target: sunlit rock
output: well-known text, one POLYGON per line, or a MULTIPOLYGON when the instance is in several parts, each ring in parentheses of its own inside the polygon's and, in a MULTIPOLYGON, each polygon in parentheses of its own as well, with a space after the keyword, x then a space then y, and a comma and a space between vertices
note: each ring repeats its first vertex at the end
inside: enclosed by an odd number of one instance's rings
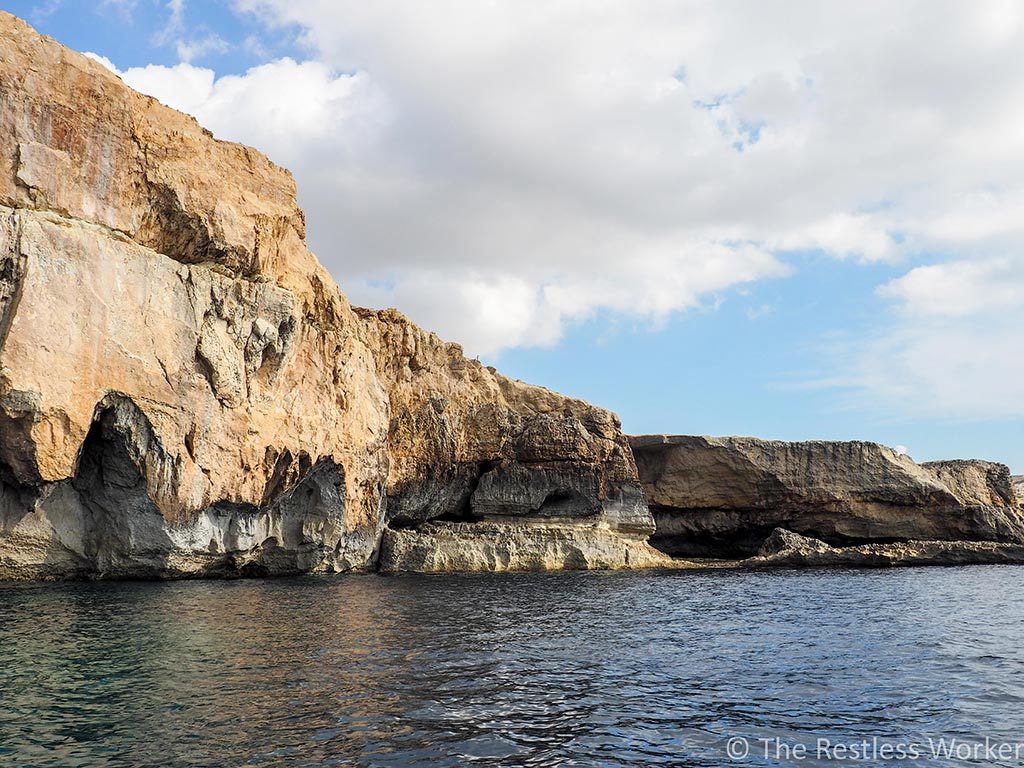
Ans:
POLYGON ((290 174, 247 146, 218 141, 194 120, 128 88, 105 67, 54 42, 8 14, 0 15, 0 577, 124 577, 280 573, 374 569, 385 525, 408 526, 439 518, 469 521, 542 517, 638 541, 653 529, 628 446, 614 415, 545 390, 508 380, 392 311, 355 310, 305 245, 305 223, 290 174))

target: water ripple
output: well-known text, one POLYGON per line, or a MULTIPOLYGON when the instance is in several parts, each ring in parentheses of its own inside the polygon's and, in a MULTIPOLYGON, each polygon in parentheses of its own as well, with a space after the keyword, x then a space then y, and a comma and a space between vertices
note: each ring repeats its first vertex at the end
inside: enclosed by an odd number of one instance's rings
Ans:
MULTIPOLYGON (((818 738, 922 741, 938 737, 1017 742, 1024 727, 1024 568, 973 568, 887 571, 792 571, 772 573, 578 574, 310 578, 262 581, 37 585, 0 584, 0 766, 219 766, 726 765, 725 743, 732 736, 810 743, 818 738)), ((744 765, 788 765, 784 760, 751 753, 744 765)), ((920 765, 961 765, 941 758, 920 765)), ((800 765, 836 764, 804 759, 800 765)))

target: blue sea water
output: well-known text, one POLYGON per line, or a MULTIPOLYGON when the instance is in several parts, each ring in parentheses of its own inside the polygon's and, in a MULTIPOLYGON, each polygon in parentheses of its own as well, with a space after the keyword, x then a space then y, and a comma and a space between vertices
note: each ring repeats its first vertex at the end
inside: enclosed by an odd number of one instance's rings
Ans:
POLYGON ((1011 566, 840 571, 512 574, 389 577, 345 576, 274 580, 147 583, 0 584, 0 766, 432 766, 481 765, 585 766, 872 765, 1021 765, 1024 761, 1024 570, 1011 566))

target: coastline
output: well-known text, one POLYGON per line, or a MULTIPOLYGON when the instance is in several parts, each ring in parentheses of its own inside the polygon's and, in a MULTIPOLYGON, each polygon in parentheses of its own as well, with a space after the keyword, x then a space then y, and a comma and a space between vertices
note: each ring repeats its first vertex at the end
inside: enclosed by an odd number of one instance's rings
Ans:
POLYGON ((0 116, 0 233, 0 577, 20 579, 224 578, 309 573, 748 568, 832 565, 878 567, 1024 561, 1024 483, 1003 464, 973 459, 916 464, 906 453, 863 440, 786 442, 743 437, 625 434, 618 415, 584 401, 506 377, 392 309, 355 308, 309 248, 292 174, 251 148, 217 139, 194 119, 133 90, 101 63, 61 46, 10 14, 0 12, 0 70, 5 108, 0 116))

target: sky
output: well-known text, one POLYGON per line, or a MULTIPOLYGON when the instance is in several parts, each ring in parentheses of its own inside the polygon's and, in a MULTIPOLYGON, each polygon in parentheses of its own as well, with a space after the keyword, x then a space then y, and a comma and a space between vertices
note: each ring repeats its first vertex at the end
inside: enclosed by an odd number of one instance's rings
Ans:
POLYGON ((65 44, 99 58, 133 87, 191 114, 219 137, 252 145, 295 173, 311 247, 356 305, 393 306, 507 374, 612 408, 630 433, 741 434, 782 439, 865 439, 903 447, 918 461, 958 457, 998 459, 1024 474, 1024 4, 1015 0, 856 2, 526 0, 454 2, 325 0, 0 0, 0 5, 65 44))

